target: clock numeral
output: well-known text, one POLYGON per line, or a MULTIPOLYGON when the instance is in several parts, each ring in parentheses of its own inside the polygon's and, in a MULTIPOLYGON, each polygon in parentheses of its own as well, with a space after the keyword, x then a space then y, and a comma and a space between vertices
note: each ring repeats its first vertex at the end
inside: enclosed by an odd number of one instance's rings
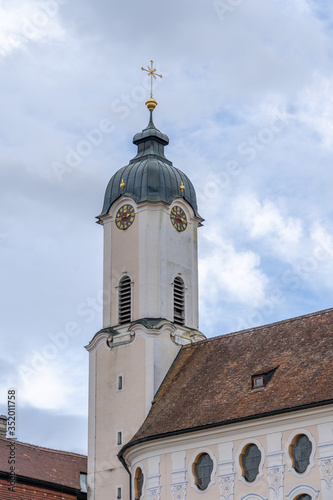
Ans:
POLYGON ((171 219, 172 224, 177 231, 180 232, 185 230, 187 226, 187 218, 185 213, 181 207, 177 206, 175 206, 171 211, 170 217, 171 219))
POLYGON ((128 204, 124 204, 118 211, 116 215, 115 222, 117 227, 124 230, 130 227, 132 224, 134 220, 135 216, 134 208, 130 205, 128 204))

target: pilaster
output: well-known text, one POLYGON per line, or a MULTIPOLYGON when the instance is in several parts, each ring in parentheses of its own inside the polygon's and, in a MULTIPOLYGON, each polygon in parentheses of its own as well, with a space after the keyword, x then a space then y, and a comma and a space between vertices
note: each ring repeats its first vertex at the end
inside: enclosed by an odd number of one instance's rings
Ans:
POLYGON ((267 464, 266 469, 268 477, 269 485, 269 495, 270 500, 284 500, 284 471, 285 467, 283 463, 282 436, 282 432, 278 432, 276 433, 267 435, 267 464))
POLYGON ((322 500, 332 500, 333 496, 333 422, 318 425, 318 450, 319 454, 318 461, 321 477, 322 491, 322 500))
POLYGON ((171 457, 172 461, 172 470, 171 474, 172 478, 171 486, 172 500, 185 500, 187 491, 186 470, 186 451, 181 451, 172 453, 171 457))
POLYGON ((218 462, 219 472, 218 477, 220 492, 220 500, 234 500, 234 492, 235 474, 234 470, 233 449, 233 445, 232 441, 227 443, 221 444, 219 446, 219 464, 218 462))
POLYGON ((148 459, 148 469, 147 498, 150 500, 160 500, 161 493, 160 476, 160 456, 156 456, 148 459))

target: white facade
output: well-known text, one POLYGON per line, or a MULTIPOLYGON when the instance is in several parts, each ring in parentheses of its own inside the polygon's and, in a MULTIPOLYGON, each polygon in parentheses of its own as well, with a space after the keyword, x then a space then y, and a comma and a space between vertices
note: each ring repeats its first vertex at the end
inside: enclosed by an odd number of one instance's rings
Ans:
POLYGON ((193 210, 187 202, 179 197, 169 206, 161 202, 148 202, 137 204, 130 198, 122 196, 111 207, 108 215, 100 218, 104 228, 104 294, 111 299, 104 302, 103 327, 114 326, 118 324, 118 285, 122 276, 127 275, 131 277, 133 294, 133 307, 132 322, 144 318, 162 318, 173 322, 173 284, 175 277, 180 276, 185 283, 185 315, 185 327, 198 330, 198 275, 197 252, 197 230, 200 220, 194 215, 193 210), (126 230, 119 230, 115 223, 115 218, 118 211, 125 204, 129 204, 135 208, 135 219, 132 225, 126 230), (188 223, 186 230, 181 232, 176 231, 170 220, 170 214, 174 205, 182 208, 186 214, 188 223))
POLYGON ((307 493, 312 500, 333 500, 333 415, 331 407, 296 412, 268 418, 264 418, 192 433, 181 434, 136 445, 125 452, 125 459, 132 471, 133 491, 136 467, 140 467, 144 472, 145 478, 142 499, 167 500, 196 500, 204 499, 237 500, 294 500, 307 493), (305 472, 300 474, 294 470, 290 453, 290 443, 295 436, 306 433, 312 444, 310 462, 305 472), (240 458, 245 447, 251 443, 257 444, 261 452, 261 461, 256 479, 252 482, 248 482, 244 479, 240 458), (203 492, 196 487, 193 468, 196 458, 203 453, 208 453, 213 461, 213 468, 209 485, 203 492))
POLYGON ((117 457, 122 445, 129 441, 141 425, 149 411, 156 392, 182 345, 204 338, 198 331, 198 275, 197 252, 197 229, 201 221, 194 213, 190 205, 180 197, 170 205, 160 202, 147 202, 136 204, 132 198, 122 196, 110 206, 109 213, 99 218, 104 230, 104 297, 103 330, 94 336, 88 347, 90 362, 89 397, 88 478, 88 496, 90 500, 103 500, 107 498, 130 498, 129 475, 117 457), (119 325, 119 282, 124 275, 130 277, 131 287, 131 322, 119 325), (184 284, 184 325, 174 324, 174 281, 179 276, 184 284), (118 211, 125 203, 134 207, 135 219, 127 229, 119 229, 115 222, 118 211), (171 223, 170 214, 173 206, 180 206, 187 216, 187 226, 185 231, 178 232, 171 223), (147 318, 155 321, 153 326, 145 322, 147 318))

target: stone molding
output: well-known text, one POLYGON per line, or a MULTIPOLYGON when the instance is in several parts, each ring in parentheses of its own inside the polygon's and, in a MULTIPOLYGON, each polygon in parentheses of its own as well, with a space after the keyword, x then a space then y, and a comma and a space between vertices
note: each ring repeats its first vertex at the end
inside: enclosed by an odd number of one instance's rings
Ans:
POLYGON ((234 473, 230 473, 232 474, 222 474, 218 475, 219 486, 220 490, 220 499, 223 500, 234 500, 234 482, 236 474, 234 473))
POLYGON ((319 494, 319 490, 317 490, 313 487, 309 485, 305 484, 300 484, 302 485, 298 485, 291 490, 287 495, 286 493, 286 500, 295 500, 299 495, 304 494, 308 494, 313 500, 317 499, 317 498, 319 494))
POLYGON ((183 483, 173 484, 171 484, 171 486, 172 500, 184 500, 186 499, 187 485, 189 483, 185 482, 181 482, 183 483))
POLYGON ((268 476, 269 484, 269 489, 272 490, 275 497, 278 498, 279 494, 279 488, 283 488, 284 482, 284 471, 285 467, 284 465, 281 465, 277 466, 267 466, 266 468, 268 476))
POLYGON ((326 484, 327 489, 331 489, 332 488, 333 480, 333 457, 327 457, 325 458, 318 458, 318 462, 320 470, 322 482, 323 480, 326 484))
POLYGON ((147 490, 147 498, 150 500, 160 500, 161 492, 161 486, 157 486, 159 487, 149 488, 147 490))

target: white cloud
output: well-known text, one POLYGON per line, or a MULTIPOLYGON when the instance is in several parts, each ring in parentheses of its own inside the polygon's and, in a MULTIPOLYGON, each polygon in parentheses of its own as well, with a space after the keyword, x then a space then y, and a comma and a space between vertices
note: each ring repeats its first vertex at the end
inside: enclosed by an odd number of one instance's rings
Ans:
POLYGON ((298 103, 299 110, 298 113, 298 119, 309 127, 318 134, 324 146, 333 149, 333 77, 326 77, 317 75, 314 82, 303 90, 300 95, 298 103))
MULTIPOLYGON (((319 224, 315 224, 311 232, 311 238, 315 247, 316 248, 324 250, 332 259, 333 257, 333 237, 324 227, 319 224)), ((324 253, 321 254, 324 255, 324 253)))
POLYGON ((48 2, 42 3, 35 0, 28 0, 21 2, 16 0, 10 2, 6 2, 0 6, 0 55, 4 56, 8 55, 15 49, 23 48, 30 41, 42 41, 48 39, 53 39, 58 40, 64 38, 65 32, 59 22, 58 13, 64 0, 49 0, 48 2))
POLYGON ((27 365, 21 365, 18 370, 21 375, 18 391, 18 397, 20 405, 25 405, 46 410, 55 410, 59 412, 69 413, 77 415, 84 415, 86 410, 86 392, 82 390, 82 380, 86 381, 84 370, 73 369, 58 359, 57 362, 48 362, 47 365, 39 370, 27 371, 27 365))
POLYGON ((301 220, 297 218, 282 213, 280 209, 270 200, 264 200, 261 202, 253 195, 244 195, 234 199, 233 209, 240 223, 244 226, 251 238, 260 240, 264 240, 266 245, 269 244, 274 252, 286 256, 290 254, 294 254, 295 248, 297 248, 303 233, 301 220))
POLYGON ((268 280, 264 273, 260 270, 260 257, 251 251, 238 252, 231 243, 226 242, 217 232, 216 229, 209 229, 207 226, 206 230, 205 239, 208 244, 209 252, 205 257, 201 258, 199 267, 200 273, 200 293, 206 303, 210 303, 210 307, 219 302, 241 302, 254 307, 264 298, 266 288, 268 280), (223 292, 223 297, 221 297, 221 289, 223 292))
POLYGON ((310 231, 309 240, 302 253, 300 253, 300 259, 296 266, 300 275, 306 280, 312 283, 316 288, 325 287, 331 290, 333 289, 333 236, 323 226, 316 222, 310 231))
MULTIPOLYGON (((288 215, 287 208, 281 209, 271 200, 265 200, 261 202, 252 194, 239 197, 234 200, 233 211, 233 216, 237 226, 244 228, 249 237, 256 243, 260 242, 261 254, 266 254, 269 259, 274 259, 279 266, 292 266, 293 272, 303 284, 307 283, 311 288, 323 286, 333 287, 333 238, 326 228, 318 223, 310 224, 306 218, 302 219, 288 215)), ((273 274, 272 269, 265 269, 266 273, 273 274)), ((249 240, 248 244, 251 249, 251 241, 249 240)))

